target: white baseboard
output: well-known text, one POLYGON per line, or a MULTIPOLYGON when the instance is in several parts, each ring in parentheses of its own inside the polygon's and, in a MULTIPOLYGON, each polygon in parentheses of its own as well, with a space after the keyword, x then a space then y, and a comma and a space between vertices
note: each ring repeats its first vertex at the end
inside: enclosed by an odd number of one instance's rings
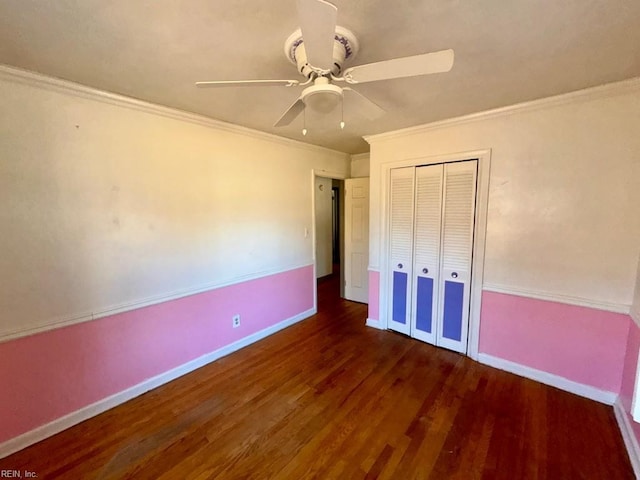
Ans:
POLYGON ((640 446, 632 428, 631 421, 623 406, 619 397, 618 397, 613 406, 616 419, 635 474, 636 478, 640 480, 640 446))
POLYGON ((493 367, 558 388, 565 391, 609 405, 613 405, 617 397, 617 393, 602 390, 594 387, 576 382, 563 377, 506 360, 483 353, 478 354, 478 361, 486 365, 493 367))
POLYGON ((382 330, 386 329, 381 325, 381 324, 379 320, 371 319, 372 318, 367 318, 366 322, 366 326, 382 330))
POLYGON ((146 380, 123 391, 117 393, 50 422, 0 444, 0 459, 56 434, 62 431, 108 410, 175 379, 260 340, 309 317, 316 313, 316 308, 308 310, 221 348, 168 371, 146 380))

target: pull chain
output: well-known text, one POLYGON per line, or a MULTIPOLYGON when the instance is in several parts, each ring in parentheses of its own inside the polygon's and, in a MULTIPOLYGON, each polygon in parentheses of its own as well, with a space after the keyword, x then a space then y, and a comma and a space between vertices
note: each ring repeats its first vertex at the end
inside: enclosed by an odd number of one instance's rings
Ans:
POLYGON ((307 132, 306 125, 306 106, 303 111, 303 127, 302 132, 303 136, 306 136, 307 132))

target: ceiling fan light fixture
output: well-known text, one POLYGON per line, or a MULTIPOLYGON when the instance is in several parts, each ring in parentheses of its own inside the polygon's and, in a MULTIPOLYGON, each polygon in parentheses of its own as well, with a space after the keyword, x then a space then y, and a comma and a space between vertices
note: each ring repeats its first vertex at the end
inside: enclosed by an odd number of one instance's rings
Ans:
POLYGON ((301 94, 301 98, 306 106, 319 113, 328 113, 334 110, 342 100, 342 88, 336 85, 330 84, 326 77, 319 77, 314 80, 314 85, 306 88, 301 94))
POLYGON ((325 92, 315 92, 309 95, 304 98, 305 105, 315 111, 321 113, 328 113, 334 110, 339 104, 342 96, 332 91, 327 91, 325 92))

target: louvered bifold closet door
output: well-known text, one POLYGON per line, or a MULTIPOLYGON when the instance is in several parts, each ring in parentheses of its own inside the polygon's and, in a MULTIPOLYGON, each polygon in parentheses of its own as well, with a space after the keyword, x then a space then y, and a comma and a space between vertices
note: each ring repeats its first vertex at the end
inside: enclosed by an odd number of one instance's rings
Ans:
POLYGON ((476 188, 477 161, 444 164, 443 220, 442 227, 441 268, 439 314, 440 323, 438 330, 437 344, 459 352, 466 352, 468 328, 470 288, 476 188))
POLYGON ((389 282, 391 290, 388 327, 404 334, 410 334, 411 279, 413 243, 414 189, 414 167, 391 169, 390 196, 390 266, 389 270, 390 276, 389 282))
POLYGON ((443 164, 420 167, 416 168, 415 193, 414 262, 413 266, 412 323, 412 336, 432 344, 436 344, 436 320, 438 313, 438 296, 441 238, 442 200, 443 164))

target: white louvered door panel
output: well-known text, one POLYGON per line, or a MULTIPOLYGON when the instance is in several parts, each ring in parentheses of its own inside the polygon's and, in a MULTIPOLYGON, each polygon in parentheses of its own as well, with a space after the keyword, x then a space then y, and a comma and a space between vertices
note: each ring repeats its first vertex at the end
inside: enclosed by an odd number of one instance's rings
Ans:
POLYGON ((439 307, 437 335, 437 345, 460 352, 466 352, 468 328, 471 271, 475 208, 477 165, 477 160, 444 164, 444 180, 441 261, 439 293, 439 307))
POLYGON ((411 322, 411 336, 432 344, 436 344, 436 330, 438 310, 438 295, 441 241, 442 200, 443 164, 420 167, 416 168, 415 193, 414 261, 413 268, 411 322))
POLYGON ((391 169, 390 192, 390 235, 389 296, 388 327, 399 332, 406 334, 410 334, 411 282, 411 277, 413 249, 414 191, 414 167, 391 169))

